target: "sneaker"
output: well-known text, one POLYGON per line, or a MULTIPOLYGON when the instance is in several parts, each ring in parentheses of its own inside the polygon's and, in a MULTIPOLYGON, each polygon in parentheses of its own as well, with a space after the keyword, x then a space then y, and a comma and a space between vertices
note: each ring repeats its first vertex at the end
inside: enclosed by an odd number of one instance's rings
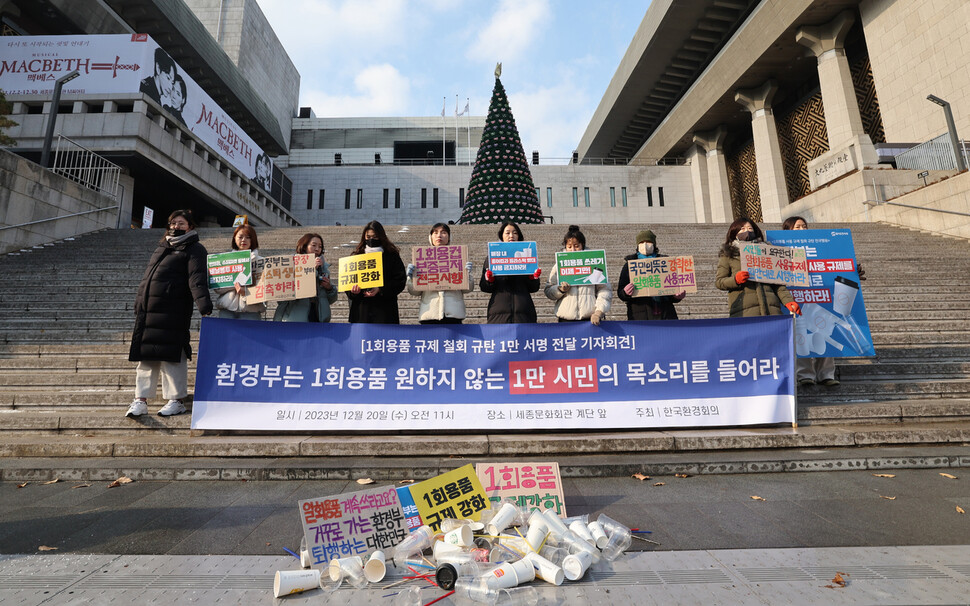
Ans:
POLYGON ((182 414, 188 412, 181 400, 171 399, 157 414, 160 416, 172 416, 182 414))
POLYGON ((128 417, 134 417, 144 415, 148 413, 147 401, 139 399, 134 399, 128 409, 125 416, 128 417))
POLYGON ((832 386, 836 386, 840 385, 840 381, 834 378, 830 378, 822 381, 821 382, 822 385, 831 387, 832 386))
POLYGON ((815 385, 815 381, 811 379, 801 379, 797 382, 799 386, 810 386, 815 385))

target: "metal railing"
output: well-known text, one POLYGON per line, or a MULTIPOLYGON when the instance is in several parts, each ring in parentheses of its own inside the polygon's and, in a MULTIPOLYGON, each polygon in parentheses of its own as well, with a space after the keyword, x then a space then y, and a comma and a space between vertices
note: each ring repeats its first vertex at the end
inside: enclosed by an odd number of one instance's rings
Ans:
POLYGON ((0 227, 0 231, 9 229, 13 229, 31 225, 39 224, 66 218, 74 217, 92 213, 100 212, 117 209, 119 208, 119 205, 89 210, 66 215, 62 215, 40 220, 32 221, 14 225, 0 227))
POLYGON ((52 171, 88 188, 99 192, 112 198, 117 198, 121 167, 109 161, 93 151, 87 149, 65 136, 59 134, 52 171))
MULTIPOLYGON (((928 141, 915 146, 906 151, 895 156, 897 169, 922 170, 956 170, 954 151, 948 133, 944 134, 928 141)), ((961 142, 961 149, 964 159, 967 160, 966 142, 961 142)))

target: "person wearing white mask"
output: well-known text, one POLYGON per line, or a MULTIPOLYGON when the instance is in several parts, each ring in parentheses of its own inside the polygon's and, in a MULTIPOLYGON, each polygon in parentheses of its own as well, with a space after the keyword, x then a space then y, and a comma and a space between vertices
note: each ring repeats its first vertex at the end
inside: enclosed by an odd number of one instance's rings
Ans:
MULTIPOLYGON (((408 264, 406 287, 411 295, 421 297, 419 308, 418 317, 420 324, 461 324, 466 315, 464 295, 472 290, 473 286, 470 277, 472 264, 469 260, 464 266, 467 289, 432 291, 415 289, 416 267, 412 264, 408 264)), ((432 226, 429 236, 429 243, 434 247, 450 245, 451 239, 450 227, 446 224, 438 222, 432 226)))
POLYGON ((656 258, 666 256, 660 253, 656 243, 656 235, 650 230, 643 230, 638 233, 636 239, 637 249, 635 253, 625 256, 618 282, 617 296, 627 304, 627 320, 674 320, 679 319, 674 305, 684 299, 686 295, 686 291, 679 292, 675 295, 668 295, 649 297, 633 297, 635 289, 630 279, 627 261, 638 259, 656 258))
POLYGON ((406 273, 398 248, 388 239, 385 229, 379 221, 372 221, 363 227, 361 238, 352 254, 356 255, 377 252, 382 252, 383 278, 383 287, 362 290, 356 283, 347 294, 350 302, 349 323, 400 324, 397 296, 404 290, 406 282, 406 273))
MULTIPOLYGON (((555 314, 559 322, 589 321, 598 327, 610 310, 612 294, 608 281, 585 285, 559 284, 558 267, 554 267, 544 291, 546 297, 555 302, 555 314)), ((586 250, 586 238, 578 226, 570 225, 562 243, 564 252, 577 252, 586 250)))

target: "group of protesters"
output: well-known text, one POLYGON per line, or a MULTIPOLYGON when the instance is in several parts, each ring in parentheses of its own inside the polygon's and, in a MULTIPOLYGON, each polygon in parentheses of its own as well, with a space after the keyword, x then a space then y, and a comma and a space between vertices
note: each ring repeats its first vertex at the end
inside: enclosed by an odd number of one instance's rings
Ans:
MULTIPOLYGON (((134 417, 147 414, 147 399, 153 395, 161 376, 163 398, 169 400, 157 414, 168 417, 186 412, 183 400, 187 394, 187 361, 191 355, 189 328, 194 306, 204 317, 216 310, 220 318, 260 320, 266 310, 265 303, 247 303, 247 286, 237 284, 208 291, 207 251, 200 241, 191 211, 178 210, 169 215, 166 233, 159 243, 140 282, 135 305, 135 324, 128 358, 136 363, 136 395, 125 416, 134 417)), ((383 286, 363 289, 355 283, 346 294, 350 302, 349 323, 400 324, 398 296, 403 290, 421 298, 417 317, 421 324, 460 324, 466 317, 464 295, 473 289, 472 281, 466 278, 466 290, 420 290, 415 287, 416 267, 404 265, 398 247, 391 242, 381 222, 372 221, 364 227, 352 255, 382 252, 383 286)), ((784 285, 756 282, 742 269, 736 241, 763 242, 764 234, 755 222, 743 216, 731 223, 719 254, 715 286, 727 292, 730 317, 780 315, 783 309, 797 315, 801 309, 784 285)), ((486 260, 479 282, 480 291, 490 294, 486 317, 489 324, 538 322, 532 295, 541 288, 541 267, 531 275, 496 275, 486 260)), ((324 238, 318 233, 307 233, 299 239, 295 252, 315 256, 316 296, 279 302, 272 320, 286 322, 330 322, 338 293, 323 257, 324 238)), ((647 229, 636 233, 636 251, 624 257, 616 294, 627 306, 627 320, 677 320, 675 305, 686 297, 686 291, 660 296, 636 296, 626 261, 662 257, 655 232, 647 229)), ((542 292, 554 303, 558 322, 588 321, 598 326, 610 311, 613 294, 608 279, 596 284, 572 285, 560 282, 554 267, 542 292)), ((251 225, 236 226, 229 246, 235 251, 249 251, 253 262, 259 258, 257 233, 251 225)), ((570 225, 562 241, 563 252, 585 251, 587 239, 578 226, 570 225)), ((451 245, 451 226, 439 222, 431 227, 428 239, 432 247, 451 245)), ((524 241, 522 229, 508 220, 500 225, 497 235, 499 242, 524 241)), ((836 385, 830 360, 817 369, 799 367, 799 379, 820 372, 819 382, 836 385)), ((793 217, 784 223, 783 229, 806 229, 808 224, 802 217, 793 217)), ((472 262, 466 262, 465 274, 471 273, 472 262)))

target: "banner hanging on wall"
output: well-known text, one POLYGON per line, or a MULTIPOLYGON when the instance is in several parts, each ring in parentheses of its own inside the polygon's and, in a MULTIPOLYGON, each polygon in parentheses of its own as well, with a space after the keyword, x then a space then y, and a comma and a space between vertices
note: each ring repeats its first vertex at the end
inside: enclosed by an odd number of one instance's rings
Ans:
POLYGON ((667 322, 604 322, 599 328, 588 323, 427 326, 250 322, 211 318, 202 319, 191 428, 280 431, 339 430, 622 428, 725 426, 795 422, 794 399, 792 322, 789 316, 667 322), (654 347, 659 343, 676 343, 678 347, 654 347))

